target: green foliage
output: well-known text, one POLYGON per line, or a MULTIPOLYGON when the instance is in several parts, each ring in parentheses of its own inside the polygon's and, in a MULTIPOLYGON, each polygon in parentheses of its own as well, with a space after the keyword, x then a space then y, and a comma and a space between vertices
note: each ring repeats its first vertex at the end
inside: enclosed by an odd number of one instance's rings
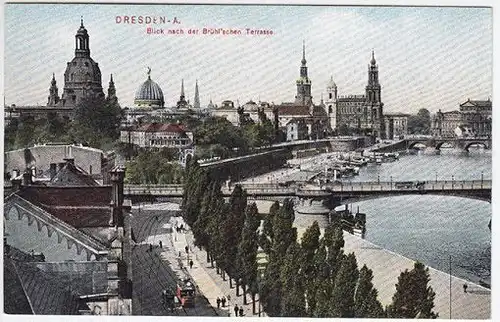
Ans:
POLYGON ((184 170, 181 165, 176 162, 168 162, 173 159, 172 152, 167 149, 162 149, 158 151, 146 150, 140 151, 135 158, 127 163, 127 168, 125 182, 133 184, 181 184, 184 180, 184 170))
POLYGON ((417 115, 411 115, 408 119, 408 132, 411 134, 420 134, 425 135, 430 134, 431 120, 430 113, 427 109, 423 108, 418 111, 417 115))
POLYGON ((385 317, 385 313, 381 304, 377 299, 377 291, 378 290, 374 289, 372 281, 373 277, 372 271, 365 265, 361 269, 355 295, 355 305, 354 307, 355 317, 360 318, 380 318, 385 317))
POLYGON ((354 294, 357 281, 359 274, 357 267, 356 259, 353 252, 348 255, 343 257, 339 270, 335 279, 335 283, 330 301, 331 305, 331 315, 334 317, 354 317, 354 294))
POLYGON ((184 185, 184 194, 182 207, 183 217, 187 224, 192 227, 194 223, 198 218, 200 214, 202 201, 209 185, 209 178, 206 172, 199 167, 197 163, 194 160, 189 168, 189 173, 184 185))
POLYGON ((392 303, 387 309, 387 315, 391 318, 437 318, 439 315, 432 311, 434 304, 435 293, 431 287, 428 284, 430 280, 429 271, 422 263, 416 262, 413 269, 410 271, 406 270, 400 274, 396 288, 396 292, 392 299, 392 303))
POLYGON ((80 142, 85 142, 91 146, 100 147, 119 138, 120 133, 119 128, 123 114, 122 110, 116 100, 107 100, 103 98, 95 97, 89 97, 81 100, 76 108, 75 113, 75 117, 73 121, 72 134, 75 139, 80 142))
POLYGON ((313 312, 316 306, 316 292, 317 290, 316 279, 318 275, 318 268, 315 259, 316 252, 318 251, 319 245, 320 231, 318 223, 314 221, 313 225, 307 228, 302 237, 301 244, 301 274, 304 280, 305 290, 308 306, 308 311, 313 312))
POLYGON ((280 273, 281 282, 284 290, 287 290, 282 294, 280 315, 284 317, 301 317, 306 315, 304 289, 305 278, 301 273, 301 262, 296 259, 301 258, 301 248, 295 240, 288 248, 284 257, 280 273))
POLYGON ((239 261, 238 265, 243 283, 249 286, 254 295, 257 290, 257 252, 258 248, 257 239, 257 229, 259 228, 260 222, 257 207, 254 202, 246 207, 244 225, 241 236, 241 240, 238 246, 238 255, 237 257, 239 261))
MULTIPOLYGON (((247 143, 240 128, 233 126, 227 119, 220 117, 210 117, 194 130, 194 140, 196 145, 204 146, 219 145, 221 148, 220 152, 229 155, 233 148, 237 148, 243 150, 247 150, 247 143)), ((228 155, 213 155, 218 156, 226 157, 228 155)))

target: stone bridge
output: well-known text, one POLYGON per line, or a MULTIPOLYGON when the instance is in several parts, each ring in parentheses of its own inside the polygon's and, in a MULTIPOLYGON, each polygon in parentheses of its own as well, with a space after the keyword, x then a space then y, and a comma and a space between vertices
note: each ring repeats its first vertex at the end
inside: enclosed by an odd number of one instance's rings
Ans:
POLYGON ((422 145, 439 150, 444 146, 452 147, 466 151, 473 145, 478 145, 488 149, 492 149, 492 141, 490 137, 479 137, 459 138, 449 137, 451 138, 439 137, 426 138, 424 137, 420 138, 409 138, 401 140, 392 144, 386 145, 382 147, 370 150, 373 152, 387 152, 400 151, 412 149, 418 145, 422 145))
MULTIPOLYGON (((417 194, 428 194, 463 197, 482 200, 491 202, 491 180, 455 181, 437 181, 378 182, 354 182, 326 184, 321 186, 309 184, 293 184, 289 185, 272 183, 246 183, 241 185, 246 191, 249 197, 256 199, 280 200, 287 197, 292 198, 329 201, 332 206, 364 200, 384 197, 417 194)), ((124 190, 125 196, 133 201, 152 201, 160 199, 181 198, 184 191, 182 185, 125 185, 124 190)), ((225 197, 230 197, 233 187, 227 185, 222 188, 222 192, 225 197)))

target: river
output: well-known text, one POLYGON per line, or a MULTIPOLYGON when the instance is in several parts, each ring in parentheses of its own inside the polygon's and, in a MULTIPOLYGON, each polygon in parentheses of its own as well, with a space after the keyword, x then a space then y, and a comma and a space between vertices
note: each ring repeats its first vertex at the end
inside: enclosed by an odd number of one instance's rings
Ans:
MULTIPOLYGON (((452 275, 477 283, 481 280, 489 284, 491 280, 491 234, 488 226, 492 213, 491 203, 465 198, 424 195, 414 195, 382 198, 352 204, 354 212, 359 205, 360 212, 367 213, 366 233, 365 239, 387 249, 445 272, 450 271, 450 255, 452 275)), ((350 180, 355 181, 390 181, 392 176, 392 181, 431 180, 480 180, 482 175, 485 180, 492 178, 492 156, 490 150, 474 149, 468 154, 463 154, 451 149, 442 149, 441 155, 426 155, 422 154, 401 156, 398 161, 379 165, 369 165, 361 169, 359 175, 350 180)))

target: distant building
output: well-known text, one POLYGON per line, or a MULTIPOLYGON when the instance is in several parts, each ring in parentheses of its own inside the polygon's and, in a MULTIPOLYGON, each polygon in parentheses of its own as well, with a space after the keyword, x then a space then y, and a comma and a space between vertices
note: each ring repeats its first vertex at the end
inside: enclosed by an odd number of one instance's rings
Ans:
POLYGON ((65 164, 46 182, 36 181, 29 171, 22 174, 21 179, 15 178, 4 202, 4 282, 5 312, 10 314, 87 315, 130 315, 132 311, 132 283, 127 265, 130 261, 130 241, 132 234, 127 218, 131 208, 129 202, 123 202, 124 169, 116 168, 110 171, 111 185, 100 185, 83 170, 76 166, 73 159, 67 159, 65 164))
POLYGON ((287 136, 286 140, 288 141, 292 141, 303 140, 308 139, 308 129, 306 123, 303 119, 292 119, 287 123, 286 128, 286 136, 287 136))
MULTIPOLYGON (((35 117, 46 117, 50 114, 54 114, 69 119, 73 118, 75 109, 82 100, 90 97, 105 98, 102 86, 102 78, 99 66, 90 56, 90 46, 88 30, 84 27, 82 18, 81 24, 75 36, 75 57, 67 64, 64 76, 64 86, 62 96, 59 96, 59 89, 57 85, 55 74, 53 73, 49 89, 49 94, 46 106, 17 106, 14 104, 7 108, 5 116, 7 121, 16 116, 26 115, 35 117)), ((108 92, 108 99, 116 100, 116 91, 114 87, 113 79, 111 74, 108 92)))
POLYGON ((400 139, 408 134, 408 122, 409 114, 397 113, 390 113, 384 114, 384 119, 385 139, 400 139))
POLYGON ((461 104, 459 109, 462 115, 462 125, 463 125, 471 129, 474 135, 481 136, 491 136, 492 130, 492 103, 490 99, 486 100, 472 100, 468 99, 467 101, 461 104))
POLYGON ((129 143, 140 147, 151 148, 190 148, 193 144, 193 133, 185 128, 183 125, 175 124, 147 123, 136 127, 132 127, 121 130, 120 141, 124 143, 129 143))
MULTIPOLYGON (((438 137, 452 137, 456 136, 456 129, 460 127, 469 129, 466 133, 471 132, 467 135, 476 136, 491 136, 492 130, 492 103, 490 99, 486 100, 469 100, 459 105, 459 110, 444 112, 440 110, 432 117, 431 126, 431 135, 438 137)), ((464 131, 460 130, 460 134, 464 131)))
POLYGON ((307 63, 305 55, 305 45, 303 45, 303 55, 299 74, 300 78, 296 81, 297 91, 294 102, 285 102, 272 108, 277 112, 278 123, 278 127, 282 128, 286 128, 290 121, 295 120, 302 119, 307 127, 307 139, 319 139, 324 137, 332 130, 330 126, 330 117, 334 117, 327 113, 323 101, 318 105, 314 104, 312 99, 311 90, 312 82, 308 75, 307 63))
POLYGON ((351 95, 337 96, 337 87, 332 78, 327 87, 327 93, 328 97, 326 103, 330 117, 331 127, 338 129, 341 127, 347 127, 352 132, 356 132, 360 134, 369 135, 383 139, 386 133, 384 129, 385 123, 383 115, 383 105, 381 95, 381 86, 379 82, 379 75, 378 66, 375 59, 374 53, 372 50, 372 57, 368 69, 368 81, 366 86, 364 95, 351 95))

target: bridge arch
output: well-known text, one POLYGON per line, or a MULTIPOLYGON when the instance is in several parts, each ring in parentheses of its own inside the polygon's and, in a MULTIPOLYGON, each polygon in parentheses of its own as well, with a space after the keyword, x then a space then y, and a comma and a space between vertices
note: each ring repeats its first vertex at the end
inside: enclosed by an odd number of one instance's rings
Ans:
POLYGON ((407 149, 413 149, 417 148, 417 145, 424 146, 422 147, 427 147, 427 144, 425 142, 421 141, 414 141, 412 142, 410 141, 408 146, 407 149))
POLYGON ((436 149, 440 150, 443 146, 444 145, 449 145, 451 147, 455 147, 454 142, 446 140, 445 141, 441 141, 436 143, 436 149))
POLYGON ((476 141, 478 142, 475 141, 471 142, 470 142, 465 145, 464 150, 469 151, 469 148, 473 145, 479 145, 483 147, 485 149, 489 149, 489 147, 487 143, 486 142, 476 141))

